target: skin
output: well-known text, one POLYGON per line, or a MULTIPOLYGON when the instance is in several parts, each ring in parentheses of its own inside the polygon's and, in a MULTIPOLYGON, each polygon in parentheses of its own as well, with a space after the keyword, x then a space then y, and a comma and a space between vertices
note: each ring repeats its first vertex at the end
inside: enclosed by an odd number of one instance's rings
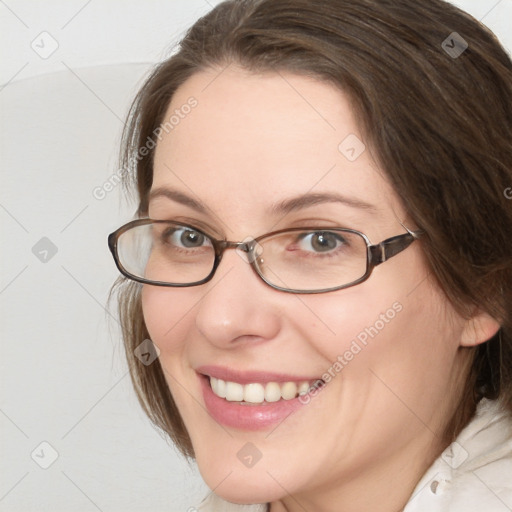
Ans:
MULTIPOLYGON (((307 510, 347 512, 369 510, 396 512, 404 507, 419 479, 446 444, 441 434, 454 409, 464 379, 469 347, 487 340, 500 326, 478 310, 467 320, 458 315, 429 276, 419 241, 414 244, 376 269, 367 281, 350 288, 317 295, 296 295, 277 291, 264 284, 235 250, 227 250, 213 280, 201 286, 180 289, 144 285, 142 295, 144 318, 153 342, 161 349, 160 360, 168 383, 191 438, 201 474, 208 485, 222 498, 239 503, 271 503, 271 512, 307 510), (207 413, 195 369, 205 364, 321 377, 350 346, 352 341, 398 301, 402 308, 317 396, 279 425, 260 432, 247 432, 218 425, 207 413), (236 454, 247 442, 252 442, 263 456, 251 469, 243 466, 236 454)), ((156 198, 150 203, 149 216, 156 219, 177 219, 208 228, 220 238, 239 241, 281 228, 325 224, 361 230, 374 244, 405 231, 400 222, 413 229, 399 199, 367 149, 352 163, 337 148, 349 133, 361 138, 347 95, 327 83, 289 73, 253 74, 231 64, 226 70, 210 69, 195 74, 175 93, 165 118, 194 95, 199 105, 157 143, 152 187, 169 186, 205 204, 206 214, 167 198, 156 198), (270 206, 293 196, 333 191, 370 203, 375 209, 361 209, 339 203, 316 204, 285 215, 268 214, 270 206)))

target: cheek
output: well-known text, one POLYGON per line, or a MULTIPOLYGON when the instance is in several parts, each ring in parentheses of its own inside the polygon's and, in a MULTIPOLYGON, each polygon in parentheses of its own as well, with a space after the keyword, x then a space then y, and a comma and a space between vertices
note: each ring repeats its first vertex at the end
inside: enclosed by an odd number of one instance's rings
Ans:
POLYGON ((397 296, 380 292, 377 288, 368 286, 364 283, 356 287, 345 289, 330 295, 305 297, 302 301, 306 307, 303 314, 296 316, 303 319, 310 315, 311 321, 308 328, 309 334, 309 339, 314 340, 317 350, 327 359, 333 363, 342 359, 349 362, 357 358, 362 360, 361 355, 368 350, 377 338, 381 339, 385 337, 385 333, 392 331, 391 326, 396 323, 404 311, 404 306, 397 296))
POLYGON ((180 289, 176 290, 169 288, 144 285, 141 293, 143 317, 151 339, 158 347, 163 355, 175 354, 183 351, 185 334, 189 327, 193 305, 187 299, 188 295, 186 291, 180 289))
POLYGON ((189 393, 191 391, 196 395, 200 394, 197 382, 188 380, 188 369, 184 363, 187 359, 186 352, 188 345, 185 341, 187 332, 190 328, 194 301, 187 299, 189 295, 186 290, 152 286, 144 286, 141 294, 144 319, 150 338, 160 351, 159 360, 163 370, 164 377, 181 416, 185 420, 196 415, 196 401, 191 401, 189 393), (184 385, 185 381, 188 392, 184 392, 184 385), (197 390, 192 386, 197 385, 197 390))
POLYGON ((450 315, 451 308, 440 291, 427 280, 421 281, 426 274, 425 268, 407 268, 400 266, 400 275, 377 273, 369 280, 355 287, 335 292, 330 295, 305 297, 303 301, 311 318, 308 328, 310 341, 314 342, 316 351, 327 361, 324 380, 333 380, 339 375, 343 375, 342 380, 353 380, 360 383, 366 379, 372 380, 376 376, 367 370, 391 372, 396 376, 396 384, 405 388, 421 374, 428 378, 437 375, 442 386, 455 357, 457 328, 450 315))

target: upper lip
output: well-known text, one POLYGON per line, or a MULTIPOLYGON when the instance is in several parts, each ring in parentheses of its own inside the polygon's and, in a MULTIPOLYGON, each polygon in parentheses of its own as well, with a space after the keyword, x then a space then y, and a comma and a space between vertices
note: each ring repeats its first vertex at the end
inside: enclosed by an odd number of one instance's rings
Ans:
POLYGON ((276 382, 299 382, 319 380, 319 377, 303 376, 286 374, 267 371, 250 370, 242 371, 231 368, 214 365, 204 365, 195 369, 197 373, 212 377, 226 381, 235 382, 242 384, 276 382))

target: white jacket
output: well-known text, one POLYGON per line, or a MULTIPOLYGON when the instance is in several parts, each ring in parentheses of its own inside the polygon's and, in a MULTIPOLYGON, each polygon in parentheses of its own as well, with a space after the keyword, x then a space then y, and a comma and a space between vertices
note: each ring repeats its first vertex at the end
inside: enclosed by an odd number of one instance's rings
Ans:
MULTIPOLYGON (((454 441, 428 469, 415 488, 403 512, 512 512, 512 416, 501 409, 497 401, 482 399, 478 405, 475 416, 454 441)), ((198 512, 267 512, 267 504, 243 505, 230 503, 211 492, 197 508, 198 512)))

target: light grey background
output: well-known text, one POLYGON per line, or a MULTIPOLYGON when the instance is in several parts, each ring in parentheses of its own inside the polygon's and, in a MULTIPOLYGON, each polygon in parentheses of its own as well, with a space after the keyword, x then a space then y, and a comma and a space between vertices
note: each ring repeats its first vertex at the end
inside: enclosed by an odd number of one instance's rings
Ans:
MULTIPOLYGON (((136 401, 127 372, 115 311, 105 309, 108 290, 118 275, 105 242, 108 234, 133 216, 136 204, 122 200, 120 187, 105 186, 117 172, 116 161, 120 131, 128 105, 149 66, 164 57, 190 24, 220 1, 204 0, 114 0, 34 1, 0 0, 0 32, 2 55, 0 70, 0 147, 2 178, 0 193, 1 252, 0 301, 1 312, 0 473, 0 512, 61 511, 188 511, 208 492, 195 467, 187 464, 150 424, 136 401)), ((455 3, 486 23, 510 51, 512 47, 512 0, 459 0, 455 3)))

